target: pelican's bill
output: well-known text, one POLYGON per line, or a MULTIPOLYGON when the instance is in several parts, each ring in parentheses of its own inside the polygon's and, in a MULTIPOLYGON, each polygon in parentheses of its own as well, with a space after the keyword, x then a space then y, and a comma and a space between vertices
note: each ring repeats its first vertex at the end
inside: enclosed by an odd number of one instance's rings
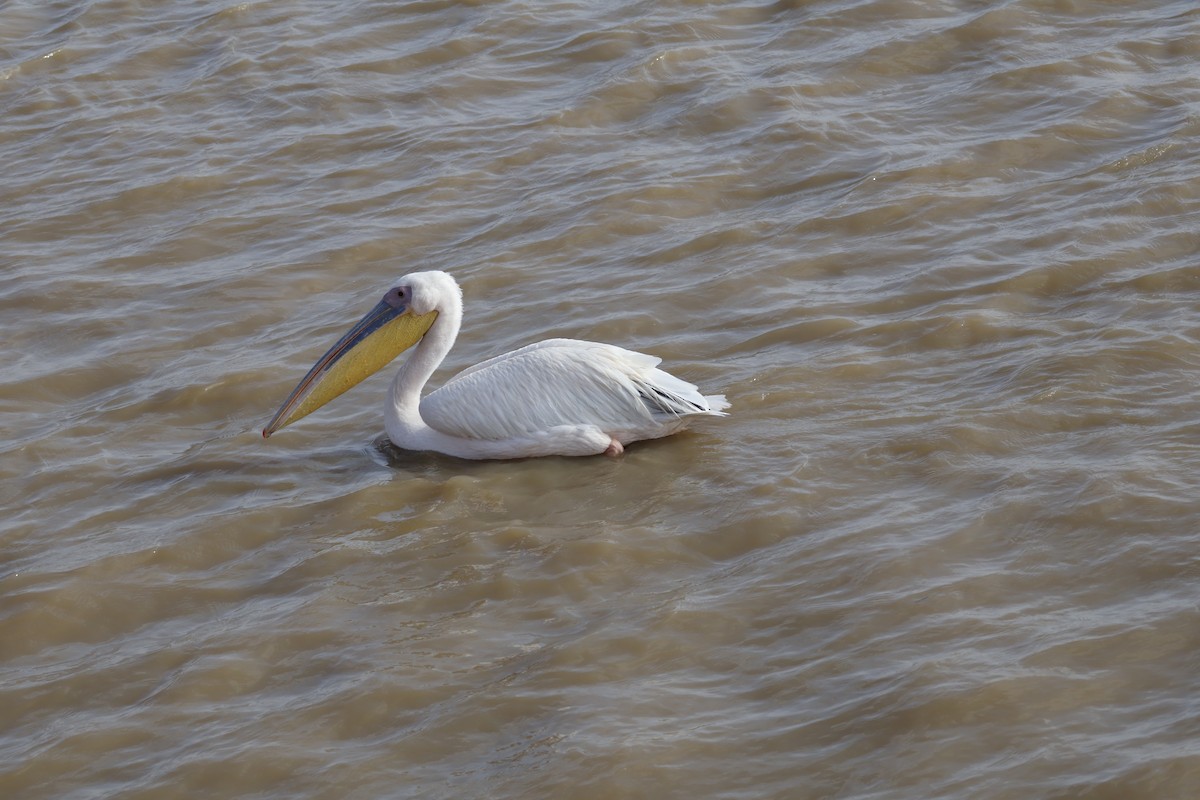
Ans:
POLYGON ((404 307, 397 307, 387 302, 380 302, 318 360, 289 396, 263 431, 264 438, 308 415, 372 375, 422 338, 437 318, 436 310, 419 316, 404 307))

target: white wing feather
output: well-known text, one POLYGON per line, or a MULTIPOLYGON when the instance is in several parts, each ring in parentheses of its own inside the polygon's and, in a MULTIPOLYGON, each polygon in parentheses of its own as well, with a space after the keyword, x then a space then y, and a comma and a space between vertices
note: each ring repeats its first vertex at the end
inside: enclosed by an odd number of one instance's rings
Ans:
POLYGON ((470 367, 421 400, 420 411, 427 424, 443 433, 470 439, 505 440, 536 434, 561 425, 594 426, 609 433, 679 427, 684 417, 700 414, 720 414, 726 404, 722 396, 703 397, 696 387, 656 368, 661 359, 606 344, 566 339, 554 339, 533 344, 470 367))

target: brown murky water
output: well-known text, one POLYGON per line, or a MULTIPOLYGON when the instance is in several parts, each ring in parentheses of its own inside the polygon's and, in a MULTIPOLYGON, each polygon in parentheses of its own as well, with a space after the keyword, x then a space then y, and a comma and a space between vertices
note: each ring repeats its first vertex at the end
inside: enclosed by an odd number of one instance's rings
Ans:
POLYGON ((0 5, 0 328, 9 354, 0 378, 0 797, 67 798, 1183 798, 1200 786, 1200 14, 1193 0, 824 0, 785 2, 175 2, 11 0, 0 5), (733 417, 608 458, 475 463, 381 448, 383 374, 266 443, 257 433, 307 366, 399 276, 417 268, 450 270, 465 287, 468 320, 445 373, 548 335, 591 338, 661 355, 672 371, 732 400, 733 417))

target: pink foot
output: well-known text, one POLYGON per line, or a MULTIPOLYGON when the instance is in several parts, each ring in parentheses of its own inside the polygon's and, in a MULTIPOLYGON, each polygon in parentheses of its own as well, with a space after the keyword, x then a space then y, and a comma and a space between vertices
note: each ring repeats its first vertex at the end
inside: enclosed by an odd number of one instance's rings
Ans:
POLYGON ((623 453, 624 449, 621 443, 616 438, 611 438, 610 444, 604 452, 605 456, 614 457, 618 456, 623 453))

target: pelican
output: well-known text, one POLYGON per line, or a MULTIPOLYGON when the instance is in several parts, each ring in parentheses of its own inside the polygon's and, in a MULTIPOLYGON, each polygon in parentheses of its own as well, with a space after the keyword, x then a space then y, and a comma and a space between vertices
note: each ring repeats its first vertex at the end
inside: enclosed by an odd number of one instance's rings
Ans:
POLYGON ((415 344, 413 352, 394 376, 385 407, 385 430, 390 440, 401 449, 437 452, 465 459, 503 459, 545 456, 620 455, 629 442, 672 435, 700 416, 726 416, 727 401, 723 395, 703 396, 697 387, 656 368, 662 359, 606 344, 568 339, 550 339, 526 346, 468 368, 422 399, 423 387, 455 343, 462 321, 462 292, 456 281, 444 271, 412 272, 390 288, 380 302, 323 355, 299 383, 263 431, 264 438, 311 413, 371 375, 415 344))

